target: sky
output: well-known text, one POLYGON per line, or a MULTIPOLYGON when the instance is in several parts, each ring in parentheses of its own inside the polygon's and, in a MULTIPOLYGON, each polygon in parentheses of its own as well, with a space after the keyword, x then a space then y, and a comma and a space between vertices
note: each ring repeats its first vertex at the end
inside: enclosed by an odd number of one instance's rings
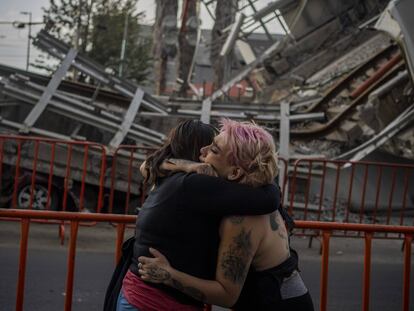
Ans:
MULTIPOLYGON (((28 22, 29 17, 20 13, 21 11, 32 12, 32 22, 41 22, 43 14, 42 7, 49 7, 49 0, 0 0, 0 62, 2 64, 23 69, 26 68, 28 36, 28 28, 21 29, 17 29, 10 24, 1 24, 3 22, 11 22, 15 21, 28 22)), ((138 11, 145 11, 145 23, 151 24, 154 20, 155 10, 155 0, 138 0, 138 11)), ((41 52, 35 47, 31 45, 30 54, 30 59, 32 63, 41 52)), ((42 25, 32 25, 32 37, 42 28, 42 25)))
MULTIPOLYGON (((41 22, 43 14, 42 7, 49 7, 49 0, 0 0, 0 63, 10 66, 25 69, 27 56, 28 31, 27 27, 22 29, 17 29, 10 24, 5 24, 2 22, 14 22, 12 21, 28 22, 28 16, 20 14, 23 12, 32 12, 32 22, 41 22)), ((153 24, 155 15, 155 0, 139 0, 137 10, 145 12, 145 17, 143 22, 147 24, 153 24)), ((201 10, 200 14, 201 22, 201 27, 209 29, 213 26, 213 21, 205 9, 204 5, 201 5, 201 10)), ((32 63, 40 52, 33 46, 31 46, 30 53, 30 60, 32 63)), ((273 0, 259 0, 256 7, 260 8, 266 5, 273 0)), ((32 37, 42 28, 42 25, 32 25, 32 37)), ((276 25, 275 32, 282 32, 276 25)))

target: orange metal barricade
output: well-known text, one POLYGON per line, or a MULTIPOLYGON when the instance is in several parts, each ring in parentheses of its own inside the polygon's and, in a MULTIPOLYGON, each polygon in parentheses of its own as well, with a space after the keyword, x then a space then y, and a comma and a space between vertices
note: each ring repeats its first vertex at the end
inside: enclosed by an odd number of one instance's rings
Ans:
MULTIPOLYGON (((408 311, 410 303, 409 299, 410 285, 411 247, 414 231, 414 226, 400 226, 364 224, 349 224, 330 222, 308 221, 297 221, 296 226, 299 229, 309 229, 322 231, 321 283, 320 286, 320 311, 327 311, 328 291, 329 251, 330 238, 334 235, 336 231, 345 231, 360 232, 364 234, 365 240, 364 265, 363 292, 363 310, 369 310, 370 292, 371 243, 373 235, 379 232, 402 235, 405 243, 404 253, 403 274, 403 298, 402 311, 408 311)), ((105 214, 95 214, 60 212, 4 209, 0 209, 0 217, 5 218, 21 219, 21 237, 18 282, 16 304, 16 310, 21 311, 23 308, 25 277, 29 229, 30 221, 36 219, 40 220, 45 219, 59 221, 68 221, 71 225, 71 231, 69 245, 66 281, 65 310, 67 311, 71 310, 73 290, 75 263, 77 234, 80 221, 105 222, 110 222, 117 223, 121 226, 126 224, 135 222, 137 216, 127 215, 105 214)), ((122 226, 121 229, 116 231, 118 235, 122 231, 122 226)), ((121 239, 117 238, 117 243, 122 243, 121 239)))
MULTIPOLYGON (((328 221, 350 223, 365 223, 395 225, 412 225, 412 217, 414 210, 414 203, 412 199, 414 187, 408 185, 414 184, 414 165, 362 161, 358 162, 317 159, 301 159, 296 161, 290 182, 288 209, 295 219, 305 220, 328 221)), ((384 233, 384 237, 388 237, 389 233, 384 233)))
POLYGON ((146 191, 144 184, 143 186, 141 174, 139 170, 140 165, 147 155, 155 150, 154 148, 142 146, 130 145, 120 145, 114 152, 112 161, 110 187, 109 206, 108 212, 110 213, 114 212, 114 204, 117 204, 117 214, 119 210, 125 214, 131 213, 136 214, 135 208, 142 205, 145 197, 146 191), (125 187, 125 191, 118 195, 119 199, 121 197, 124 206, 119 206, 119 202, 116 203, 115 186, 120 175, 125 174, 126 176, 127 183, 125 187))
POLYGON ((0 188, 2 200, 2 207, 8 206, 14 208, 51 210, 77 210, 82 211, 86 209, 99 212, 103 207, 104 182, 106 166, 106 152, 104 146, 95 143, 87 142, 54 140, 45 138, 7 135, 0 135, 0 188), (88 200, 85 199, 86 187, 93 188, 94 191, 88 190, 88 200))
MULTIPOLYGON (((120 224, 131 223, 135 222, 136 216, 122 215, 112 215, 95 213, 95 214, 84 213, 62 212, 24 210, 0 209, 0 217, 15 219, 21 219, 21 239, 20 246, 19 269, 16 304, 16 310, 23 310, 24 293, 28 243, 29 229, 30 221, 35 220, 49 220, 65 222, 70 222, 70 236, 68 250, 68 255, 66 279, 65 311, 72 310, 72 303, 74 276, 76 249, 77 235, 80 221, 91 222, 107 222, 112 221, 120 224)), ((117 238, 117 243, 122 243, 121 239, 117 238)))
POLYGON ((145 193, 141 184, 142 178, 139 172, 139 167, 146 155, 155 149, 141 146, 119 146, 114 152, 111 157, 107 155, 106 147, 100 144, 90 142, 68 141, 36 137, 9 135, 0 135, 0 207, 49 210, 104 212, 112 213, 115 207, 116 212, 128 213, 128 209, 134 204, 134 207, 142 205, 145 193), (39 194, 44 195, 39 199, 39 194))
MULTIPOLYGON (((41 210, 84 211, 101 212, 104 202, 104 188, 106 165, 106 151, 104 146, 93 142, 66 141, 41 137, 36 137, 9 135, 0 135, 0 188, 1 198, 0 207, 4 207, 41 210)), ((64 222, 60 222, 45 220, 36 220, 36 222, 51 223, 56 223, 60 226, 58 231, 61 243, 63 245, 65 229, 64 222)))
POLYGON ((344 232, 342 231, 359 232, 364 233, 365 241, 364 264, 363 287, 363 298, 362 305, 364 311, 369 310, 370 295, 371 249, 371 245, 372 239, 375 233, 388 233, 398 235, 404 235, 404 246, 403 280, 402 311, 409 311, 410 272, 411 266, 411 247, 414 231, 414 226, 398 226, 371 224, 350 224, 331 222, 307 221, 296 221, 296 227, 302 229, 310 229, 322 231, 322 251, 320 297, 320 310, 323 311, 327 310, 328 288, 329 249, 330 238, 335 235, 336 231, 344 232))

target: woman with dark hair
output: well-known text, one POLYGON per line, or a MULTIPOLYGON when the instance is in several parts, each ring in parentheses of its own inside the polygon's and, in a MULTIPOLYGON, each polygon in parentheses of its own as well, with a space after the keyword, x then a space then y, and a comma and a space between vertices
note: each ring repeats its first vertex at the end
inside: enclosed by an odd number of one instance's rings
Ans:
MULTIPOLYGON (((211 126, 196 120, 182 122, 172 130, 164 146, 150 156, 141 168, 152 188, 137 218, 136 237, 131 266, 124 278, 118 301, 117 310, 138 310, 142 311, 153 310, 202 310, 204 299, 201 292, 191 286, 185 289, 185 293, 192 292, 191 297, 177 289, 163 284, 149 284, 142 281, 138 272, 138 256, 150 256, 150 247, 154 247, 163 253, 175 268, 200 278, 213 279, 215 274, 215 266, 219 243, 219 226, 223 217, 235 214, 242 215, 260 215, 270 213, 276 210, 279 204, 280 195, 277 187, 273 185, 258 187, 232 183, 226 180, 200 174, 164 171, 159 165, 168 158, 179 158, 191 161, 199 161, 201 148, 212 143, 216 130, 211 126)), ((164 278, 163 274, 157 277, 164 278)))
POLYGON ((218 132, 216 128, 209 124, 205 124, 198 120, 189 120, 183 122, 171 130, 164 145, 149 156, 140 168, 145 178, 144 182, 148 184, 154 185, 157 178, 172 173, 161 169, 161 165, 165 159, 175 158, 175 155, 180 155, 180 158, 195 162, 199 162, 200 152, 201 148, 210 144, 218 132))

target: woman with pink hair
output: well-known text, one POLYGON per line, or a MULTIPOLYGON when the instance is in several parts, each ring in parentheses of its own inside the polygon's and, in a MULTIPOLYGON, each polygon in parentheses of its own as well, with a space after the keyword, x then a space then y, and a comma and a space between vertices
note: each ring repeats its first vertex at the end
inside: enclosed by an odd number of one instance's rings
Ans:
MULTIPOLYGON (((218 254, 215 280, 204 280, 179 271, 170 265, 167 258, 157 250, 149 249, 154 258, 144 257, 138 258, 141 278, 146 281, 168 285, 206 303, 230 307, 237 311, 246 310, 287 310, 304 311, 313 310, 312 299, 298 271, 298 258, 296 252, 290 248, 288 234, 282 215, 284 210, 280 207, 279 210, 267 215, 250 216, 231 216, 222 220, 220 231, 221 239, 218 254)), ((221 122, 220 134, 215 137, 212 144, 201 149, 200 159, 205 164, 183 162, 172 158, 164 167, 171 170, 205 171, 206 165, 213 167, 219 177, 235 182, 249 185, 255 187, 273 183, 278 173, 276 152, 272 135, 254 123, 238 122, 226 119, 221 122)))
MULTIPOLYGON (((141 166, 141 171, 146 177, 151 189, 137 217, 135 239, 130 243, 132 255, 126 259, 126 267, 120 275, 115 277, 116 287, 110 290, 104 305, 105 310, 132 311, 185 311, 203 311, 202 294, 197 295, 197 289, 186 288, 187 292, 191 290, 192 296, 184 294, 179 290, 163 284, 152 284, 143 281, 138 272, 138 257, 151 255, 149 247, 155 247, 165 255, 174 267, 187 273, 205 279, 213 279, 215 274, 215 264, 220 240, 219 231, 221 220, 225 217, 236 214, 251 215, 265 215, 278 209, 280 194, 279 190, 275 185, 269 184, 258 187, 254 187, 207 175, 181 172, 167 172, 161 165, 166 159, 179 158, 190 161, 198 161, 201 155, 200 150, 204 146, 211 144, 217 133, 215 128, 198 120, 185 120, 171 130, 164 145, 151 154, 141 166)), ((162 280, 164 274, 157 276, 162 280)))

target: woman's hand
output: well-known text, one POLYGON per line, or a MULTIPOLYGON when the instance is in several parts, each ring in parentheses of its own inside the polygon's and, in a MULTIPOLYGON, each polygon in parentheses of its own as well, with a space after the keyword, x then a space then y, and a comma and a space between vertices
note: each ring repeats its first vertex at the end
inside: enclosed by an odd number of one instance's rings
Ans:
POLYGON ((143 280, 154 283, 162 283, 167 284, 171 279, 171 275, 169 271, 171 267, 166 257, 155 249, 149 248, 150 253, 155 257, 153 258, 142 256, 141 255, 138 259, 139 264, 138 265, 140 275, 143 280))
POLYGON ((199 163, 199 164, 196 168, 195 172, 198 174, 206 175, 216 177, 218 177, 218 175, 215 169, 210 164, 206 163, 199 163))
POLYGON ((171 171, 183 171, 187 173, 196 172, 194 173, 201 174, 211 176, 218 177, 218 175, 214 168, 209 164, 190 161, 186 160, 178 159, 171 158, 164 161, 161 166, 161 169, 171 171))

